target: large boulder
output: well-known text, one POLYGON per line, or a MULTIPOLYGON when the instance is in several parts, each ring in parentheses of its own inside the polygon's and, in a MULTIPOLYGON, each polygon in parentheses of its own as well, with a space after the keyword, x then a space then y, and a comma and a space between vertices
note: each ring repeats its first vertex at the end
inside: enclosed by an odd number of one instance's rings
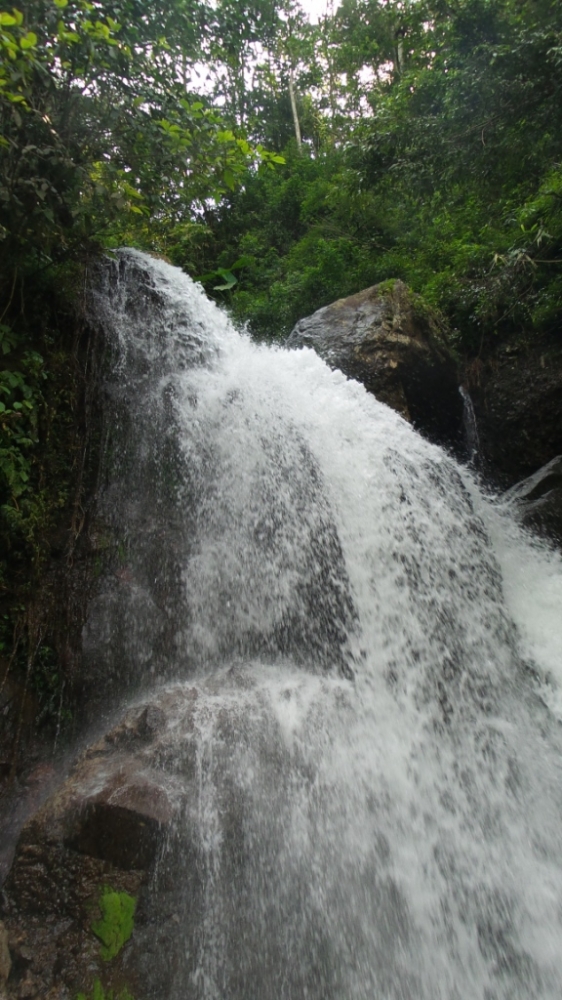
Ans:
MULTIPOLYGON (((207 982, 221 985, 215 995, 238 1000, 275 995, 280 982, 285 995, 333 999, 334 970, 318 945, 330 931, 331 914, 307 888, 311 861, 308 833, 302 840, 298 803, 311 804, 310 834, 333 798, 332 776, 323 779, 324 727, 329 741, 332 711, 339 715, 353 704, 347 683, 292 670, 280 673, 266 665, 235 662, 193 682, 174 683, 152 693, 149 700, 130 709, 85 751, 58 789, 23 827, 0 904, 0 949, 7 1000, 102 1000, 188 1000, 211 995, 207 982)), ((325 846, 322 863, 328 879, 335 863, 330 840, 325 846)))
POLYGON ((462 424, 463 408, 455 360, 448 346, 445 326, 438 316, 401 281, 395 280, 373 286, 347 298, 338 300, 298 322, 288 339, 287 346, 291 348, 312 347, 332 366, 364 384, 367 389, 410 421, 429 439, 456 447, 462 440, 462 424))
POLYGON ((169 834, 175 813, 174 779, 157 765, 159 741, 168 724, 163 706, 150 704, 129 710, 121 722, 85 751, 67 778, 24 825, 17 844, 13 863, 1 897, 4 923, 0 925, 0 995, 3 981, 7 998, 37 998, 47 996, 52 1000, 73 1000, 81 992, 90 997, 98 980, 106 995, 128 993, 135 997, 145 996, 139 966, 154 935, 146 909, 147 892, 164 840, 169 834))
MULTIPOLYGON (((314 782, 314 768, 307 755, 294 748, 271 700, 261 671, 235 663, 192 684, 179 682, 160 689, 142 704, 130 708, 84 751, 66 778, 22 828, 0 902, 0 998, 10 1000, 101 1000, 178 1000, 201 996, 201 969, 219 963, 225 974, 224 996, 244 997, 244 976, 256 985, 251 996, 265 996, 275 978, 262 954, 276 955, 280 936, 286 929, 273 895, 266 913, 256 915, 254 901, 255 875, 273 880, 286 850, 287 826, 290 822, 295 766, 307 785, 314 782)), ((287 683, 283 705, 299 695, 295 680, 287 683)), ((320 696, 324 679, 313 679, 314 691, 320 696)), ((301 959, 309 963, 307 941, 303 941, 301 959)), ((285 877, 277 881, 277 891, 284 891, 285 877)))

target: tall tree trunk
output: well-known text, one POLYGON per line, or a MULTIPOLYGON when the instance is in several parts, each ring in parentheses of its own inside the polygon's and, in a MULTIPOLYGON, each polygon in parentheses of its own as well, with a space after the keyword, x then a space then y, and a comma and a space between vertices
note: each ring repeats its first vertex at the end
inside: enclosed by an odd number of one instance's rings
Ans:
POLYGON ((294 127, 297 146, 300 152, 302 146, 302 139, 295 94, 293 74, 293 68, 290 66, 289 73, 289 91, 294 127))

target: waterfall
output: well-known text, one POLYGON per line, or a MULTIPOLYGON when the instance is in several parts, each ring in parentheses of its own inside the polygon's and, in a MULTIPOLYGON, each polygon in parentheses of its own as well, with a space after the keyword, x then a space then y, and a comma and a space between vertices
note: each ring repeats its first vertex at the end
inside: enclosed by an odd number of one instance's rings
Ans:
POLYGON ((152 920, 143 967, 148 996, 175 1000, 558 1000, 562 994, 562 740, 560 725, 562 565, 559 557, 528 537, 478 487, 471 474, 358 384, 329 369, 311 350, 292 351, 251 343, 181 271, 133 251, 122 251, 93 296, 93 309, 107 332, 112 349, 105 389, 105 454, 96 531, 107 556, 85 633, 86 667, 116 698, 151 697, 167 719, 158 747, 158 765, 174 784, 178 817, 151 884, 152 920))
POLYGON ((471 397, 468 391, 464 386, 459 386, 459 392, 463 401, 463 425, 467 452, 470 465, 477 469, 480 465, 481 461, 480 445, 477 422, 473 404, 471 397))

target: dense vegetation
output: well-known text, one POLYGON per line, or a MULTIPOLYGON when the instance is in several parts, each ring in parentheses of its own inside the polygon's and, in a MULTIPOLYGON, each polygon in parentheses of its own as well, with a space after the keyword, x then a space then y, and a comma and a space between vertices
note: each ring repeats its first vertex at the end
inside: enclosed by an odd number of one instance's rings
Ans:
MULTIPOLYGON (((271 174, 248 173, 242 185, 205 216, 209 232, 203 256, 176 253, 177 260, 210 273, 217 266, 232 270, 231 291, 225 294, 236 314, 265 336, 287 332, 298 317, 337 297, 388 277, 401 277, 447 314, 458 333, 459 348, 470 353, 520 331, 544 333, 558 329, 562 306, 562 7, 551 0, 421 0, 409 3, 374 0, 344 0, 336 12, 314 29, 295 20, 293 47, 302 140, 300 151, 291 135, 291 118, 282 65, 276 72, 278 103, 275 114, 269 114, 260 77, 252 96, 256 109, 251 121, 255 136, 286 155, 286 166, 271 174)), ((237 108, 226 105, 234 121, 237 108)))
POLYGON ((295 0, 164 0, 159 5, 130 0, 30 0, 0 12, 0 396, 0 582, 6 681, 15 664, 46 718, 62 706, 61 631, 52 626, 52 600, 45 592, 45 569, 54 551, 69 562, 83 522, 82 497, 85 440, 89 432, 86 384, 92 344, 84 335, 83 287, 90 261, 103 250, 124 243, 163 253, 198 279, 259 337, 282 337, 297 319, 332 300, 384 279, 401 277, 450 318, 461 354, 475 357, 504 337, 556 337, 562 317, 562 5, 556 0, 345 0, 312 26, 295 0))

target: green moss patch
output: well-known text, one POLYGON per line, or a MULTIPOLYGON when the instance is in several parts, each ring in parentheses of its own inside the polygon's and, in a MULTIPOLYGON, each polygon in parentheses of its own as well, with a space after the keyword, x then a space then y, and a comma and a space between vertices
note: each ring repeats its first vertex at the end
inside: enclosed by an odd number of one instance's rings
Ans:
MULTIPOLYGON (((92 923, 92 930, 102 943, 101 954, 104 960, 109 961, 115 957, 132 935, 134 927, 134 917, 136 906, 136 899, 127 893, 115 891, 109 887, 104 887, 99 900, 99 905, 102 915, 101 919, 92 923)), ((103 997, 94 996, 93 1000, 103 1000, 103 997)))
POLYGON ((76 1000, 134 1000, 130 992, 125 988, 115 995, 113 991, 106 991, 98 978, 94 981, 91 998, 83 993, 78 993, 76 1000))

